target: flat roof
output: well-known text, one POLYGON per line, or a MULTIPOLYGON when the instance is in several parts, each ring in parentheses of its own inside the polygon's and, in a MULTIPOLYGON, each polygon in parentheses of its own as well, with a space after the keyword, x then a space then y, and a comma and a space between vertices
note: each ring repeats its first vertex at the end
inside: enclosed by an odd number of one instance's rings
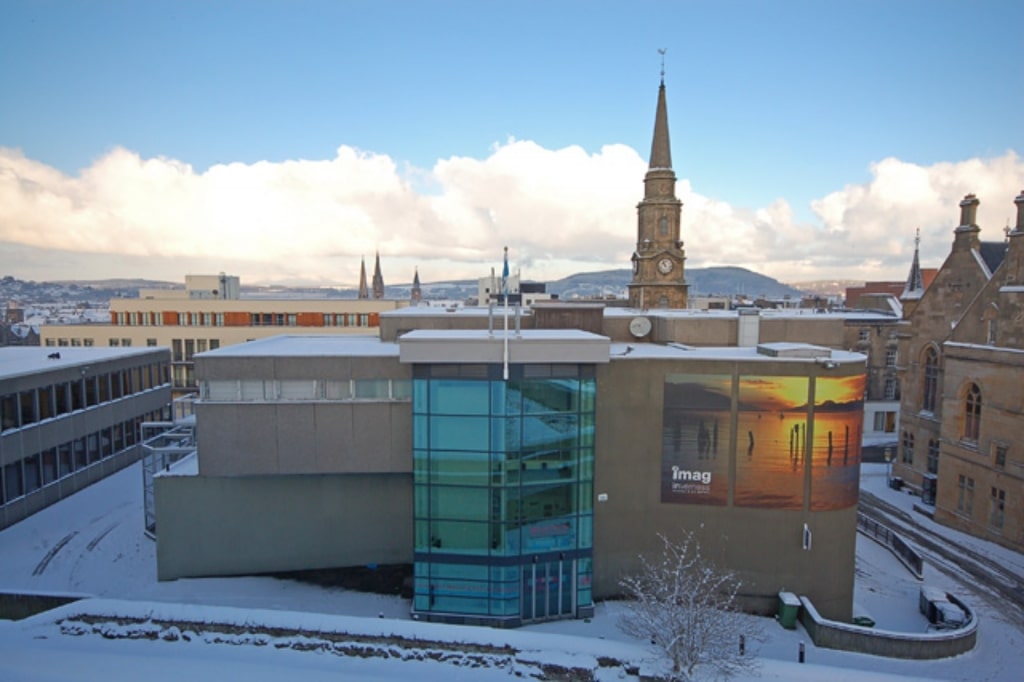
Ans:
MULTIPOLYGON (((755 347, 712 347, 690 346, 678 343, 662 344, 640 343, 611 343, 610 355, 612 360, 672 359, 677 360, 716 360, 739 361, 781 362, 815 363, 820 361, 820 357, 777 357, 763 354, 755 347)), ((809 344, 786 344, 788 346, 810 350, 821 348, 823 352, 822 356, 835 363, 865 362, 866 356, 860 353, 823 348, 809 344)))
POLYGON ((89 365, 94 363, 159 352, 169 353, 166 347, 88 347, 8 346, 0 348, 0 379, 31 375, 36 373, 73 367, 89 365))
POLYGON ((577 329, 530 329, 517 332, 511 328, 506 331, 503 327, 492 331, 477 329, 423 329, 410 331, 400 336, 400 341, 407 340, 428 340, 432 341, 441 340, 478 340, 497 339, 502 340, 507 336, 510 341, 516 340, 531 341, 541 340, 546 341, 607 341, 608 337, 577 329))
POLYGON ((395 342, 382 342, 376 334, 361 335, 343 334, 292 335, 284 334, 227 346, 198 354, 194 357, 294 357, 298 356, 317 357, 348 356, 378 357, 399 356, 399 347, 395 342))

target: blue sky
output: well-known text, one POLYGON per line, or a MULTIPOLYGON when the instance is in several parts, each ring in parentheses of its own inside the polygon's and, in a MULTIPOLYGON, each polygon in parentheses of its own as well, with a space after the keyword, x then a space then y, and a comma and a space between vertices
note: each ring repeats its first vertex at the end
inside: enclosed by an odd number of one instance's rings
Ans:
MULTIPOLYGON (((0 164, 22 179, 28 162, 65 187, 52 191, 69 205, 92 204, 119 227, 107 247, 61 238, 59 215, 48 216, 49 245, 70 244, 85 278, 92 258, 120 256, 126 267, 134 256, 203 258, 191 266, 236 271, 261 260, 251 249, 237 258, 196 249, 117 251, 117 244, 140 227, 104 199, 117 187, 132 192, 132 179, 95 170, 116 149, 148 161, 182 163, 210 205, 210 168, 273 170, 274 181, 246 181, 247 192, 264 195, 285 181, 289 161, 330 162, 342 146, 394 164, 392 182, 407 183, 401 216, 384 216, 348 198, 331 215, 354 207, 371 219, 334 230, 360 237, 334 250, 335 263, 320 266, 343 277, 376 248, 397 264, 392 280, 407 280, 416 263, 433 263, 425 280, 467 275, 486 252, 509 242, 515 259, 517 234, 529 228, 492 219, 493 240, 467 239, 469 253, 443 256, 387 236, 413 221, 429 233, 433 219, 452 226, 453 215, 423 204, 440 198, 450 205, 483 182, 464 166, 439 174, 438 162, 453 160, 493 168, 497 151, 532 142, 539 157, 501 168, 505 178, 529 176, 529 163, 585 175, 589 172, 542 155, 579 147, 593 165, 609 146, 623 145, 647 160, 660 67, 657 48, 668 48, 665 65, 674 165, 685 202, 683 228, 691 266, 736 263, 790 281, 812 276, 813 253, 797 262, 745 260, 711 245, 701 253, 716 214, 747 222, 751 247, 766 210, 775 229, 782 230, 778 202, 783 201, 793 234, 846 234, 844 248, 857 244, 858 224, 825 220, 812 203, 854 185, 869 188, 880 179, 873 164, 896 158, 906 168, 927 170, 930 188, 956 187, 933 198, 934 225, 898 225, 863 234, 864 240, 904 229, 910 237, 848 264, 852 276, 878 270, 880 278, 904 276, 914 228, 936 235, 935 259, 945 254, 961 185, 939 175, 946 165, 982 160, 987 179, 977 189, 985 211, 994 203, 989 239, 1010 219, 1021 178, 1024 41, 1024 4, 1016 0, 863 2, 746 1, 702 2, 283 2, 58 2, 9 0, 0 5, 0 145, 22 159, 0 164), (110 188, 90 194, 100 175, 110 188)), ((582 258, 520 238, 523 259, 543 275, 627 266, 635 235, 634 205, 642 197, 642 164, 625 182, 619 255, 611 249, 617 229, 594 223, 594 255, 582 258)), ((47 243, 23 236, 34 227, 10 228, 20 217, 1 213, 0 240, 28 250, 0 268, 45 267, 47 243)), ((263 268, 263 279, 338 279, 317 273, 311 255, 301 273, 263 268)), ((504 214, 481 194, 453 212, 504 214)), ((563 224, 567 205, 557 212, 517 215, 517 220, 563 224)), ((462 232, 485 229, 468 223, 445 234, 462 242, 462 232)), ((80 213, 61 228, 71 233, 84 229, 80 213)), ((274 252, 271 226, 255 227, 274 252)), ((147 181, 146 196, 164 194, 147 181)), ((308 228, 287 226, 293 237, 308 228)), ((959 167, 960 184, 972 171, 959 167)), ((262 278, 256 266, 244 278, 262 278)))

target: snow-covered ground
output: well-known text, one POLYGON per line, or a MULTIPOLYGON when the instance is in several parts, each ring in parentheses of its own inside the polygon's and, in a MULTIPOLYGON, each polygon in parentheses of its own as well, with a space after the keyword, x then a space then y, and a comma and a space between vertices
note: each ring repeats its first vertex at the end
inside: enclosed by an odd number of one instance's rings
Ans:
MULTIPOLYGON (((542 623, 512 631, 424 623, 410 619, 408 601, 269 578, 229 578, 156 582, 155 544, 142 533, 141 469, 136 464, 0 533, 0 590, 75 593, 95 597, 20 622, 0 622, 0 680, 193 680, 246 679, 252 682, 287 679, 323 680, 503 680, 542 675, 543 664, 597 668, 602 679, 635 679, 622 668, 598 668, 598 656, 609 656, 654 672, 660 665, 654 653, 616 628, 619 603, 601 603, 593 620, 542 623), (359 635, 385 636, 425 642, 419 649, 366 643, 359 635), (184 630, 153 625, 164 620, 221 624, 218 628, 184 630), (468 655, 475 648, 513 647, 517 654, 468 655), (149 631, 156 639, 113 638, 149 631)), ((769 619, 757 619, 768 638, 760 649, 761 668, 755 680, 1018 680, 1024 663, 1024 623, 1013 622, 976 591, 971 579, 941 573, 926 563, 924 583, 956 593, 976 609, 980 619, 978 646, 969 654, 938 661, 904 661, 816 648, 802 629, 787 631, 769 619), (800 643, 806 646, 806 664, 796 663, 800 643)), ((928 625, 917 609, 920 584, 888 552, 870 540, 858 537, 855 614, 872 616, 879 629, 922 632, 928 625)), ((885 487, 885 465, 863 466, 862 488, 909 511, 917 499, 885 487)), ((1023 555, 935 525, 942 532, 1003 561, 1024 576, 1023 555)))

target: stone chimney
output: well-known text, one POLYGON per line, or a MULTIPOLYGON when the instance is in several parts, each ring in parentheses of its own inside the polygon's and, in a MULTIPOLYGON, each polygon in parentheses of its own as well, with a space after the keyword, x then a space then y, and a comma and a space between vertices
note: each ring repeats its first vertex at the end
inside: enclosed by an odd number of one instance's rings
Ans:
POLYGON ((975 194, 967 194, 959 205, 961 209, 960 227, 977 227, 976 220, 977 208, 980 203, 975 194))
POLYGON ((1017 208, 1017 213, 1016 224, 1014 232, 1019 233, 1024 233, 1024 190, 1022 190, 1020 194, 1015 198, 1014 202, 1017 208))
POLYGON ((976 223, 977 206, 981 203, 974 194, 967 194, 959 204, 961 211, 960 224, 955 230, 953 250, 964 249, 980 249, 979 233, 980 229, 976 223))

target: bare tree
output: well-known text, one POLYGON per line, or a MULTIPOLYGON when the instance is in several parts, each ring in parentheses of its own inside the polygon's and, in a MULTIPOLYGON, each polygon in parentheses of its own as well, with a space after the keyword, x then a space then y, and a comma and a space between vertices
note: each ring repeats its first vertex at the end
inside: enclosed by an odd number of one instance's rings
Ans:
POLYGON ((738 611, 736 599, 741 583, 732 572, 723 570, 701 556, 699 543, 691 533, 686 533, 678 544, 659 534, 663 544, 661 555, 653 560, 640 556, 641 567, 638 572, 621 580, 620 585, 632 600, 620 620, 619 627, 628 634, 650 640, 653 646, 667 654, 672 662, 675 680, 690 680, 698 666, 708 666, 717 674, 724 677, 757 667, 756 658, 747 646, 763 639, 758 623, 738 611))

